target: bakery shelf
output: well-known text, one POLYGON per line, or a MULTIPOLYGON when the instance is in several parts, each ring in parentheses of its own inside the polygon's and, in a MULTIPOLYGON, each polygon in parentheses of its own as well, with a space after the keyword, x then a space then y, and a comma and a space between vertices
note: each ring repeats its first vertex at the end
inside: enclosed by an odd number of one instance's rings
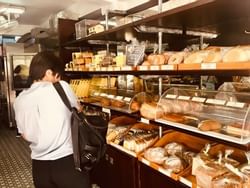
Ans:
POLYGON ((249 125, 250 121, 249 110, 249 102, 250 94, 248 93, 217 91, 194 90, 177 88, 171 88, 164 93, 158 103, 158 111, 163 111, 162 115, 156 118, 156 122, 180 129, 211 137, 233 143, 244 145, 250 144, 250 129, 249 125))

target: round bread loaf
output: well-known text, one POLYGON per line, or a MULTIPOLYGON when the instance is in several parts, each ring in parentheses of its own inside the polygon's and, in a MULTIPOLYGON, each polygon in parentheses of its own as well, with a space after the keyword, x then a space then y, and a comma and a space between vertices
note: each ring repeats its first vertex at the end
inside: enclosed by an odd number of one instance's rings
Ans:
POLYGON ((198 128, 203 131, 211 131, 220 130, 222 128, 222 124, 219 122, 215 120, 205 120, 201 121, 198 125, 198 128))
POLYGON ((172 156, 168 157, 165 161, 164 160, 163 167, 170 170, 174 173, 179 173, 184 170, 185 166, 184 161, 180 158, 176 156, 172 156))
POLYGON ((172 54, 168 61, 168 64, 179 64, 183 63, 185 54, 185 52, 177 52, 173 54, 172 54))
POLYGON ((204 50, 202 51, 198 51, 191 54, 185 58, 184 63, 185 64, 196 64, 203 63, 205 58, 206 58, 209 52, 209 51, 204 50))
POLYGON ((233 62, 241 62, 248 61, 250 59, 247 52, 246 53, 246 49, 238 47, 235 47, 227 51, 223 57, 223 61, 224 63, 233 62))
POLYGON ((144 153, 144 157, 148 160, 155 163, 160 164, 162 164, 164 162, 165 158, 165 149, 161 147, 153 147, 155 148, 150 148, 145 151, 144 153))

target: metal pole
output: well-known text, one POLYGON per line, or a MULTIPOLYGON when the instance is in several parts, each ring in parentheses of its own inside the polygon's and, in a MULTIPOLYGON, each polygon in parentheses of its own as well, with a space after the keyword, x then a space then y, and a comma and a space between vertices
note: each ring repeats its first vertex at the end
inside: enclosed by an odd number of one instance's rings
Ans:
MULTIPOLYGON (((158 33, 158 53, 161 54, 162 52, 162 33, 160 30, 158 33)), ((162 11, 162 0, 158 0, 158 13, 161 13, 162 11)))

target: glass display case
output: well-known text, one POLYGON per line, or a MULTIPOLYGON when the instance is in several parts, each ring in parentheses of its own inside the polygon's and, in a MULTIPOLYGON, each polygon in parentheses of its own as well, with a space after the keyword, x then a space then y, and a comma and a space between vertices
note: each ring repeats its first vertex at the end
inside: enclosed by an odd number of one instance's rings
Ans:
POLYGON ((195 90, 176 88, 171 88, 162 95, 157 105, 158 111, 163 111, 162 115, 156 118, 156 121, 165 124, 194 132, 205 135, 240 144, 248 144, 250 141, 250 122, 249 107, 250 95, 249 93, 214 91, 195 90))
POLYGON ((144 92, 134 93, 136 92, 121 90, 108 90, 107 89, 103 90, 93 91, 90 95, 91 98, 94 99, 94 103, 93 101, 92 104, 109 109, 127 113, 134 113, 139 111, 140 107, 143 102, 150 102, 154 99, 151 95, 144 92))

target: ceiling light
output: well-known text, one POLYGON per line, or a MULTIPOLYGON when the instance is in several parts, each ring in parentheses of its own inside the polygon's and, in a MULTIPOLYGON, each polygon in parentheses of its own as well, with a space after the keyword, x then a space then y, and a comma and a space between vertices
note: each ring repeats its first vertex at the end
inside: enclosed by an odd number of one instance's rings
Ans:
POLYGON ((19 14, 23 14, 25 10, 25 8, 24 7, 10 6, 4 6, 0 7, 0 13, 8 13, 19 14))

